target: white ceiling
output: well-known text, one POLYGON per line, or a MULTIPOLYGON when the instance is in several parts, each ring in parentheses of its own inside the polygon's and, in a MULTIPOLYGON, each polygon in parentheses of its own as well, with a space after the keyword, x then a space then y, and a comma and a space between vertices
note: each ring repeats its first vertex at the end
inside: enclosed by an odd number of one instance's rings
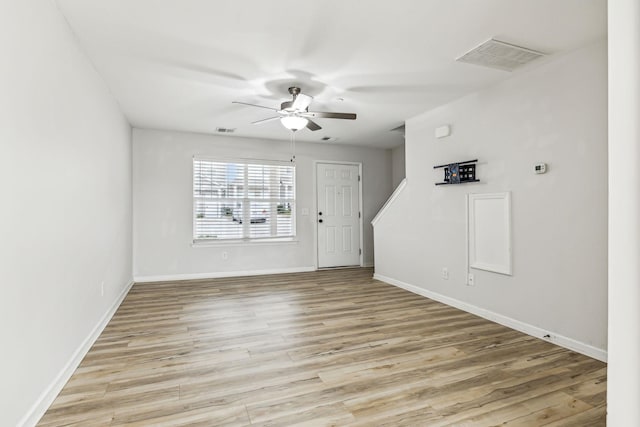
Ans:
MULTIPOLYGON (((314 2, 291 0, 57 0, 61 10, 133 127, 216 133, 216 127, 236 128, 235 136, 288 140, 289 132, 277 121, 253 126, 250 122, 273 116, 269 110, 232 104, 234 100, 274 107, 291 98, 286 89, 294 84, 316 99, 308 110, 358 113, 358 120, 315 119, 324 128, 314 133, 305 128, 296 134, 297 140, 319 142, 323 136, 337 137, 339 143, 392 148, 403 141, 400 133, 390 131, 412 116, 509 77, 512 73, 455 62, 455 58, 491 37, 551 54, 539 63, 606 37, 606 0, 326 0, 314 2)), ((536 66, 535 61, 517 73, 536 66)))

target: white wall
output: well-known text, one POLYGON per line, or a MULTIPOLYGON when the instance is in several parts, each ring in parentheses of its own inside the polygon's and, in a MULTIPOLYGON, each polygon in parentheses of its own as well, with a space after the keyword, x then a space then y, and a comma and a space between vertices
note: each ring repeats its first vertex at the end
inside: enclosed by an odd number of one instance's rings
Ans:
POLYGON ((405 149, 405 144, 403 143, 402 145, 395 147, 391 150, 392 166, 392 187, 395 189, 406 176, 405 149))
POLYGON ((608 1, 609 55, 609 294, 609 315, 608 336, 609 362, 607 374, 607 426, 640 426, 640 364, 640 258, 640 172, 637 167, 640 161, 640 128, 638 119, 640 115, 640 3, 636 0, 608 1))
POLYGON ((229 244, 192 247, 192 157, 199 155, 227 158, 251 158, 281 160, 290 160, 290 142, 236 138, 198 134, 134 129, 134 275, 137 281, 171 277, 203 277, 244 272, 289 271, 313 268, 316 264, 314 240, 315 218, 313 214, 314 160, 363 162, 364 238, 363 254, 365 266, 373 263, 373 237, 370 222, 391 192, 391 162, 389 150, 353 147, 341 145, 302 143, 296 144, 297 190, 297 243, 279 243, 229 244), (310 209, 310 216, 301 216, 302 208, 310 209), (228 253, 228 259, 223 259, 222 252, 228 253))
POLYGON ((0 336, 3 342, 0 357, 0 426, 33 425, 63 384, 78 360, 74 356, 132 279, 131 252, 131 130, 100 78, 80 51, 64 20, 51 1, 22 0, 1 3, 0 72, 0 191, 3 201, 0 211, 0 279, 2 283, 0 301, 0 336), (104 280, 106 293, 101 297, 100 285, 104 280))
POLYGON ((548 331, 563 344, 576 346, 598 357, 604 357, 607 340, 607 55, 605 42, 600 42, 514 76, 507 81, 407 121, 407 186, 397 206, 392 206, 388 217, 382 218, 375 230, 376 274, 400 283, 412 285, 497 316, 534 331, 548 331), (465 194, 512 191, 513 277, 475 270, 476 286, 466 286, 465 194), (433 165, 479 158, 478 173, 481 183, 452 186, 434 186, 435 182, 442 181, 442 169, 432 170, 433 165), (453 125, 451 138, 434 139, 434 129, 444 124, 453 125), (536 176, 532 171, 536 162, 547 162, 548 173, 536 176), (443 266, 449 269, 449 281, 440 278, 443 266))

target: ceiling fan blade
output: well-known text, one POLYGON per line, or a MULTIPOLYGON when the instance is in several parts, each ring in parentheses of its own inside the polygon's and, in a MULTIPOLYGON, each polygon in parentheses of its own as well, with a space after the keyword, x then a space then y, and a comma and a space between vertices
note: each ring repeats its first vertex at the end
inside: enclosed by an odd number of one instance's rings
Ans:
POLYGON ((280 117, 278 116, 276 117, 272 117, 265 119, 260 120, 252 122, 252 124, 261 124, 269 122, 275 120, 280 119, 280 117))
POLYGON ((357 115, 353 113, 348 113, 326 112, 307 112, 303 113, 298 114, 303 117, 324 118, 343 119, 352 120, 356 120, 357 115))
POLYGON ((313 121, 309 119, 308 118, 308 122, 306 126, 309 130, 314 131, 316 131, 322 129, 318 124, 313 121))
POLYGON ((278 111, 278 109, 264 106, 255 104, 248 103, 237 101, 232 101, 232 103, 239 104, 256 107, 267 109, 274 111, 278 111))
POLYGON ((313 100, 313 97, 300 93, 295 97, 295 98, 291 107, 293 109, 297 111, 306 111, 306 110, 309 106, 313 100))

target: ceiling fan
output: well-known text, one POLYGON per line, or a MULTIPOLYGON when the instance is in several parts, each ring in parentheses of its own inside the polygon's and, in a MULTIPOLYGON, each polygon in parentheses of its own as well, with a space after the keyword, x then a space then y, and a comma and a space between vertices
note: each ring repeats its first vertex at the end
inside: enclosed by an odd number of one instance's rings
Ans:
POLYGON ((273 117, 252 122, 252 124, 261 124, 276 120, 280 120, 284 127, 295 132, 305 127, 312 131, 316 131, 322 128, 310 118, 325 118, 355 120, 357 114, 349 113, 325 112, 318 112, 308 111, 309 106, 313 100, 313 97, 302 93, 300 87, 289 87, 288 91, 292 96, 292 100, 281 103, 280 109, 268 107, 260 105, 237 101, 233 101, 233 103, 240 104, 267 109, 275 111, 278 115, 273 117))

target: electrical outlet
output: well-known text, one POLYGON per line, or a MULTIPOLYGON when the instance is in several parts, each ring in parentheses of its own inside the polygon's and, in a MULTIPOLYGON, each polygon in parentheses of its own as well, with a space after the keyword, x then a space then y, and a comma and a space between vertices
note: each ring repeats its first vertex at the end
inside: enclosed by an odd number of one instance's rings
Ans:
POLYGON ((100 287, 100 295, 103 296, 104 296, 105 288, 105 283, 106 282, 102 281, 100 287))
POLYGON ((475 284, 475 279, 474 274, 470 273, 468 275, 468 280, 467 284, 470 286, 474 286, 475 284))
POLYGON ((222 259, 227 260, 228 258, 228 254, 225 250, 223 253, 222 251, 222 259))
POLYGON ((448 269, 447 267, 443 267, 441 273, 441 275, 442 279, 447 280, 449 279, 449 274, 448 269))

